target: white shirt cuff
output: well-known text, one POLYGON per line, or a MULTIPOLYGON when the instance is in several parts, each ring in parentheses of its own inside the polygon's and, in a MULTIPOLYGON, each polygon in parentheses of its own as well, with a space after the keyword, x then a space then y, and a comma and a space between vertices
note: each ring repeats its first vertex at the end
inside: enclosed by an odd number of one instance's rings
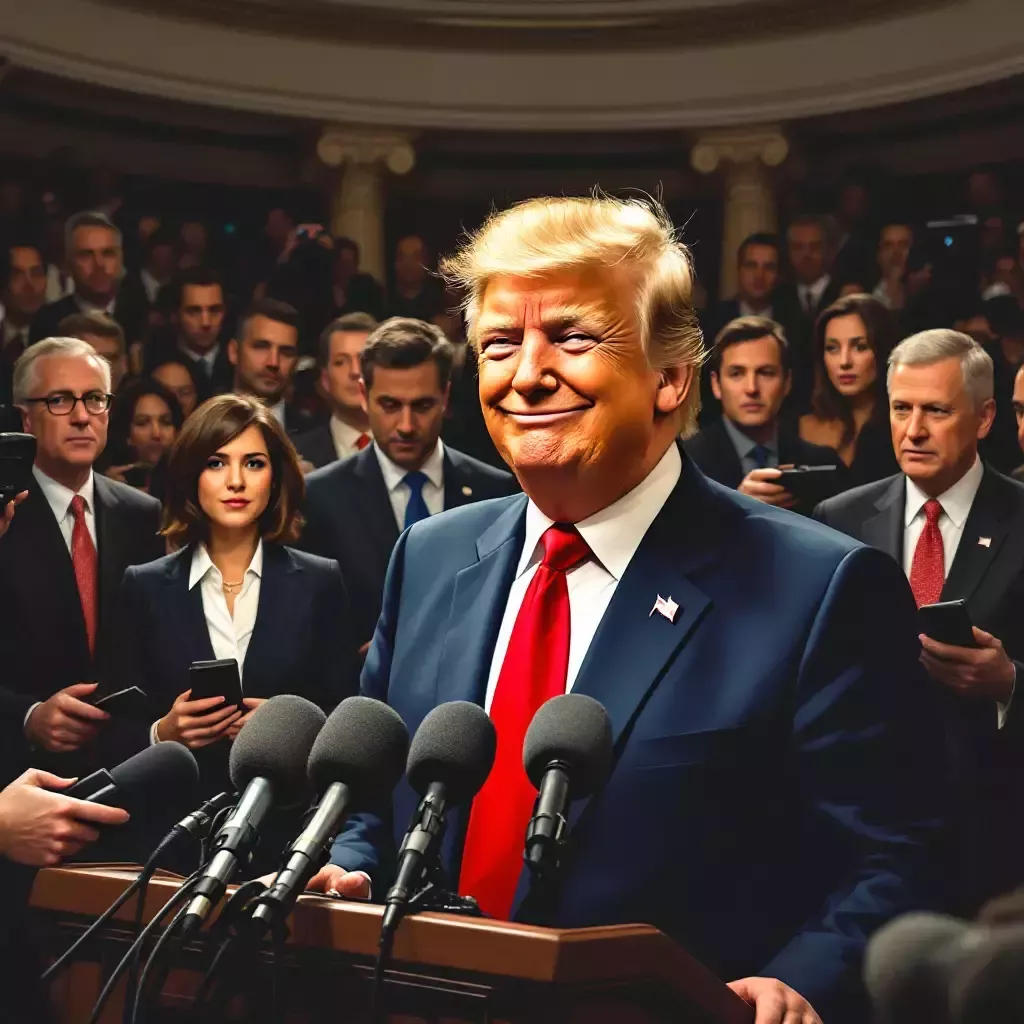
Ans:
POLYGON ((157 729, 159 723, 159 719, 151 725, 149 736, 149 745, 155 745, 163 741, 158 738, 157 729))
POLYGON ((28 723, 29 719, 36 708, 40 706, 44 702, 34 702, 28 710, 23 721, 23 731, 27 730, 28 723))
POLYGON ((997 702, 998 730, 1004 727, 1012 701, 1014 696, 1017 679, 1017 666, 1014 662, 1014 678, 1009 699, 1005 705, 1001 703, 997 702))

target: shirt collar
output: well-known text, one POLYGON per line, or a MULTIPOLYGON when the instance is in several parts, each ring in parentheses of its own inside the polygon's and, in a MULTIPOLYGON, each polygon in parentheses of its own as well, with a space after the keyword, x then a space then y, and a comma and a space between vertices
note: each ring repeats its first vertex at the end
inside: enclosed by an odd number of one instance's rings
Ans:
MULTIPOLYGON (((205 544, 201 542, 194 547, 191 563, 188 588, 192 589, 208 575, 211 571, 219 576, 219 571, 213 562, 205 544)), ((262 578, 263 560, 263 543, 261 539, 258 543, 245 575, 253 574, 258 578, 262 578)))
POLYGON ((10 343, 16 338, 21 338, 27 342, 29 329, 29 325, 19 328, 14 325, 11 321, 4 319, 2 323, 3 330, 2 343, 1 347, 5 346, 10 343))
MULTIPOLYGON (((678 482, 683 464, 677 446, 673 442, 655 467, 639 485, 604 509, 574 525, 603 567, 618 581, 622 576, 646 533, 678 482)), ((522 575, 534 563, 540 561, 540 541, 543 533, 554 523, 530 499, 527 506, 525 524, 525 540, 516 575, 522 575)))
POLYGON ((87 512, 95 514, 95 483, 94 474, 91 469, 87 481, 80 490, 76 492, 48 476, 37 466, 33 466, 32 472, 35 479, 52 510, 57 521, 61 523, 67 515, 72 501, 76 494, 80 494, 84 499, 87 512))
MULTIPOLYGON (((373 447, 381 469, 388 492, 392 492, 402 482, 409 471, 399 466, 389 458, 374 440, 373 447)), ((438 439, 434 451, 429 455, 420 469, 432 484, 439 489, 443 488, 443 464, 444 452, 443 443, 438 439)))
MULTIPOLYGON (((754 449, 760 444, 752 439, 727 417, 723 415, 722 421, 729 436, 741 459, 749 457, 754 449)), ((760 445, 773 455, 778 456, 778 439, 777 427, 769 440, 760 445)))
POLYGON ((105 306, 97 306, 88 302, 76 293, 74 296, 74 300, 81 312, 85 313, 97 311, 105 313, 110 316, 113 316, 116 304, 116 294, 105 306))
POLYGON ((824 274, 814 282, 808 285, 801 285, 801 288, 813 295, 817 301, 828 286, 831 280, 830 274, 824 274))
POLYGON ((756 310, 745 302, 744 300, 740 299, 737 306, 739 316, 759 316, 771 319, 773 318, 773 308, 770 304, 759 310, 756 310))
MULTIPOLYGON (((977 457, 971 467, 962 477, 937 499, 946 515, 958 530, 962 530, 983 477, 984 468, 979 456, 977 457)), ((905 527, 910 525, 918 515, 929 498, 914 481, 907 477, 904 523, 905 527)))
POLYGON ((283 397, 275 404, 268 407, 270 412, 278 422, 282 428, 286 428, 286 414, 287 406, 285 398, 283 397))
POLYGON ((332 414, 330 421, 330 431, 336 448, 343 450, 354 448, 360 436, 370 431, 361 431, 351 426, 332 414))

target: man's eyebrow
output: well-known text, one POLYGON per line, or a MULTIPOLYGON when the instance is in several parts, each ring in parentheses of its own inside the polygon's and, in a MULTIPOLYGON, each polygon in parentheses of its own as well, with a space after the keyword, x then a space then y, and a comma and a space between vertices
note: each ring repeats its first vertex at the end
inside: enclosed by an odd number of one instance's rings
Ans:
MULTIPOLYGON (((561 307, 542 317, 541 324, 546 331, 563 330, 576 326, 589 326, 596 329, 604 326, 610 318, 607 314, 590 306, 579 305, 561 307)), ((522 321, 515 316, 499 314, 482 315, 477 328, 481 333, 494 332, 522 332, 522 321)))

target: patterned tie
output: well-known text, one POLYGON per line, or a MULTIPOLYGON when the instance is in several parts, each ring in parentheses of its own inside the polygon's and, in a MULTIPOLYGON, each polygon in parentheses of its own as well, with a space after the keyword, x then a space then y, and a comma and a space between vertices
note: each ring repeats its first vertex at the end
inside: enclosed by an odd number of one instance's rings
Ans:
POLYGON ((409 498, 406 510, 404 526, 407 530, 413 524, 429 517, 430 513, 423 497, 423 489, 428 481, 427 475, 420 471, 411 471, 404 476, 403 481, 409 488, 409 498))
POLYGON ((910 582, 918 607, 935 603, 940 600, 944 583, 945 567, 943 539, 937 523, 943 511, 938 499, 929 499, 924 506, 926 521, 916 546, 911 567, 910 582))
POLYGON ((355 441, 355 446, 358 451, 362 451, 369 445, 371 438, 368 433, 361 433, 355 441))
POLYGON ((70 507, 74 521, 71 546, 71 555, 85 623, 90 652, 95 655, 95 648, 97 629, 97 587, 98 565, 97 552, 88 529, 85 516, 85 499, 80 495, 74 495, 70 507))
POLYGON ((459 883, 459 892, 475 896, 483 910, 494 917, 508 919, 523 863, 525 832, 537 794, 526 776, 522 754, 524 737, 536 711, 547 700, 566 691, 570 638, 570 609, 566 573, 590 556, 590 549, 573 526, 557 524, 549 528, 542 537, 544 554, 518 611, 489 712, 497 732, 497 751, 493 770, 472 806, 459 883))
POLYGON ((756 468, 766 468, 769 464, 771 454, 769 449, 765 446, 761 445, 756 445, 749 451, 749 457, 755 464, 756 468))

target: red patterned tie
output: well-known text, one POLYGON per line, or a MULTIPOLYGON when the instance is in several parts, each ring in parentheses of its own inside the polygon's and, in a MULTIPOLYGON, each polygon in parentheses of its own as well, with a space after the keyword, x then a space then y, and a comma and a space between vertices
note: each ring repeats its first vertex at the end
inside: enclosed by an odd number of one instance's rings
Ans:
POLYGON ((369 434, 365 433, 361 433, 355 443, 357 450, 361 451, 369 445, 371 438, 369 434))
POLYGON ((945 574, 944 545, 938 522, 943 510, 938 500, 930 499, 924 505, 926 522, 916 545, 911 568, 910 582, 918 607, 938 602, 941 597, 945 574))
POLYGON ((80 495, 74 495, 70 506, 74 521, 71 546, 71 555, 85 623, 90 653, 95 654, 97 626, 97 587, 98 561, 96 549, 88 529, 85 516, 85 499, 80 495))
POLYGON ((566 572, 590 556, 590 549, 574 527, 557 524, 549 528, 542 537, 544 554, 518 611, 489 713, 497 730, 497 750, 494 767, 472 806, 459 883, 459 892, 475 896, 485 913, 508 919, 522 867, 526 829, 537 793, 526 776, 522 756, 524 737, 536 711, 545 701, 566 691, 570 635, 570 610, 566 572))

